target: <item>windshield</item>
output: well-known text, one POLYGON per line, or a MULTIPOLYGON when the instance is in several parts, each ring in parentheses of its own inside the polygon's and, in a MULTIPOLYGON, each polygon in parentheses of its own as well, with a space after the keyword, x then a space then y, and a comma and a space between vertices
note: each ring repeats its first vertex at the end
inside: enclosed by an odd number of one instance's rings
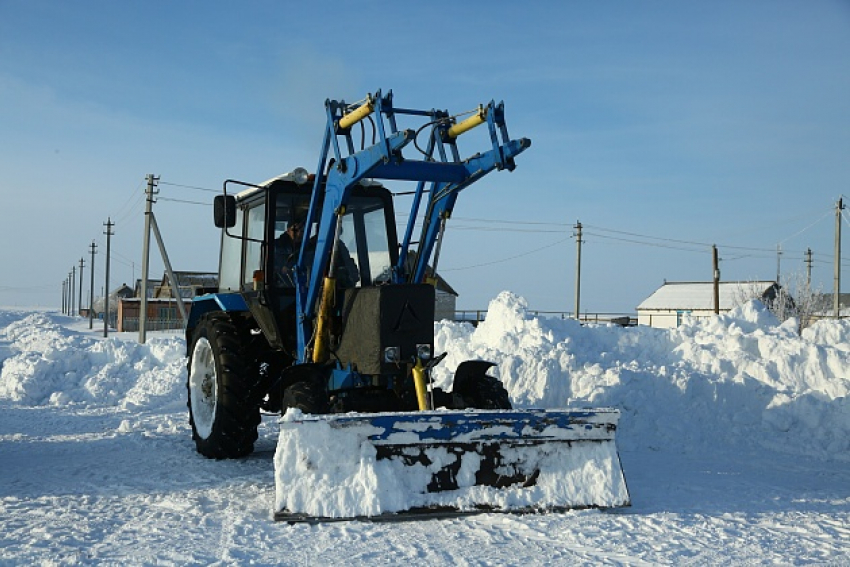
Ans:
MULTIPOLYGON (((375 196, 353 196, 350 200, 343 218, 336 270, 337 280, 342 287, 358 287, 390 282, 392 260, 383 198, 375 196)), ((302 195, 280 194, 277 201, 274 230, 274 286, 281 288, 295 288, 293 271, 298 259, 302 239, 308 238, 307 253, 312 253, 311 240, 315 239, 315 231, 306 226, 307 211, 309 204, 308 198, 302 195)))

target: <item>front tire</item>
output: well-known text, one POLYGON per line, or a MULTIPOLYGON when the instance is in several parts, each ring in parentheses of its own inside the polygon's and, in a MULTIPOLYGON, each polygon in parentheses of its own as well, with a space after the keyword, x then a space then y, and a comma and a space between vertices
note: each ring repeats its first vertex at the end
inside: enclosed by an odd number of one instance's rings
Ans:
POLYGON ((495 378, 487 375, 483 375, 478 378, 474 385, 474 389, 469 399, 470 407, 478 409, 512 409, 509 395, 502 382, 495 378))
POLYGON ((464 402, 465 407, 471 409, 483 409, 487 410, 512 409, 512 407, 508 393, 501 381, 486 374, 487 370, 496 364, 491 362, 478 360, 464 361, 457 369, 455 375, 453 393, 460 395, 464 402))
POLYGON ((284 414, 287 408, 296 408, 305 413, 312 414, 325 414, 329 412, 328 396, 319 379, 308 379, 296 381, 285 390, 282 404, 284 414))
POLYGON ((243 457, 253 452, 260 420, 260 410, 258 405, 252 401, 256 396, 251 394, 259 377, 251 377, 248 364, 240 354, 243 347, 238 330, 224 312, 203 316, 193 335, 191 353, 189 358, 187 384, 189 413, 193 439, 198 452, 209 458, 222 459, 243 457))

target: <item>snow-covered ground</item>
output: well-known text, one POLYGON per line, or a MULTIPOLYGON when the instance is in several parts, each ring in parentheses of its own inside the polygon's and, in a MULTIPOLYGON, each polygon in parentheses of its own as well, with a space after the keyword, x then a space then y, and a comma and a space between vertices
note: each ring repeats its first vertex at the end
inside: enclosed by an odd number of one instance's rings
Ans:
POLYGON ((780 325, 757 303, 746 304, 731 314, 669 330, 579 325, 573 321, 539 319, 528 315, 522 299, 505 292, 492 302, 487 321, 476 329, 465 324, 437 323, 437 349, 450 352, 435 378, 444 384, 459 361, 471 358, 493 359, 516 407, 616 407, 623 411, 617 438, 633 506, 609 511, 588 510, 544 515, 486 514, 461 518, 397 523, 349 522, 293 526, 272 521, 275 488, 273 458, 278 435, 277 418, 265 418, 255 455, 240 461, 210 461, 195 453, 186 413, 184 341, 178 334, 150 333, 147 345, 136 344, 136 334, 114 334, 105 339, 85 321, 43 311, 0 309, 0 564, 295 564, 570 564, 850 564, 850 322, 824 321, 796 336, 793 324, 780 325))

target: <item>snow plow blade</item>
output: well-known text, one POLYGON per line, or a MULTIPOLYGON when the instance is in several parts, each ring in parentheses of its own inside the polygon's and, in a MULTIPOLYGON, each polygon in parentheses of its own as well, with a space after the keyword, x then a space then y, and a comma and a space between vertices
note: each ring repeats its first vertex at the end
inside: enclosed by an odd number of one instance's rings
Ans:
POLYGON ((307 415, 291 409, 280 422, 281 430, 275 458, 275 520, 316 522, 348 519, 393 520, 419 516, 448 516, 485 512, 536 512, 582 508, 611 508, 631 505, 615 441, 619 410, 606 408, 589 410, 455 410, 406 413, 307 415))

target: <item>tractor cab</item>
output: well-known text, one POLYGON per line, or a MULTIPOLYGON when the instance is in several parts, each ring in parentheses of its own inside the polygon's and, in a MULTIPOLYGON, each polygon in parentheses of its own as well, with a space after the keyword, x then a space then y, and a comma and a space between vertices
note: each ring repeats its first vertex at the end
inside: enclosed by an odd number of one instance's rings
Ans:
MULTIPOLYGON (((318 238, 315 222, 311 226, 307 221, 312 186, 298 180, 305 179, 289 173, 257 186, 231 180, 225 183, 225 195, 216 197, 216 226, 223 229, 220 262, 220 291, 248 292, 265 288, 285 295, 295 290, 294 268, 302 250, 308 255, 304 263, 308 272, 313 268, 311 260, 318 238), (234 196, 227 194, 228 185, 239 185, 249 187, 234 196), (297 239, 292 236, 292 225, 299 225, 300 233, 297 239)), ((340 277, 342 287, 366 287, 391 282, 392 267, 398 260, 398 246, 392 197, 389 191, 380 184, 372 183, 355 187, 341 225, 338 267, 346 270, 340 277)))
MULTIPOLYGON (((220 292, 234 292, 242 297, 254 320, 273 348, 289 354, 286 364, 298 359, 296 334, 292 332, 298 320, 297 298, 299 281, 303 287, 310 279, 319 236, 316 223, 308 223, 312 177, 299 169, 256 186, 231 180, 225 182, 225 194, 217 197, 215 203, 216 225, 223 229, 220 262, 220 292), (244 185, 244 190, 233 195, 233 188, 244 185), (299 265, 304 268, 299 279, 299 265)), ((383 288, 392 281, 393 269, 398 260, 398 245, 392 196, 386 188, 374 182, 362 182, 354 187, 340 224, 335 263, 336 292, 334 297, 332 345, 337 359, 373 374, 382 373, 380 354, 370 350, 368 362, 359 350, 364 339, 381 342, 379 329, 390 312, 397 318, 403 309, 417 313, 415 337, 405 351, 433 343, 433 288, 423 284, 412 286, 420 289, 414 292, 416 309, 411 308, 408 285, 398 289, 383 288), (358 328, 346 324, 353 313, 358 328), (343 331, 351 327, 345 338, 343 331)), ((393 321, 389 328, 398 329, 397 321, 393 321)), ((316 206, 322 207, 321 197, 316 206)), ((386 388, 385 381, 377 380, 386 388)))

